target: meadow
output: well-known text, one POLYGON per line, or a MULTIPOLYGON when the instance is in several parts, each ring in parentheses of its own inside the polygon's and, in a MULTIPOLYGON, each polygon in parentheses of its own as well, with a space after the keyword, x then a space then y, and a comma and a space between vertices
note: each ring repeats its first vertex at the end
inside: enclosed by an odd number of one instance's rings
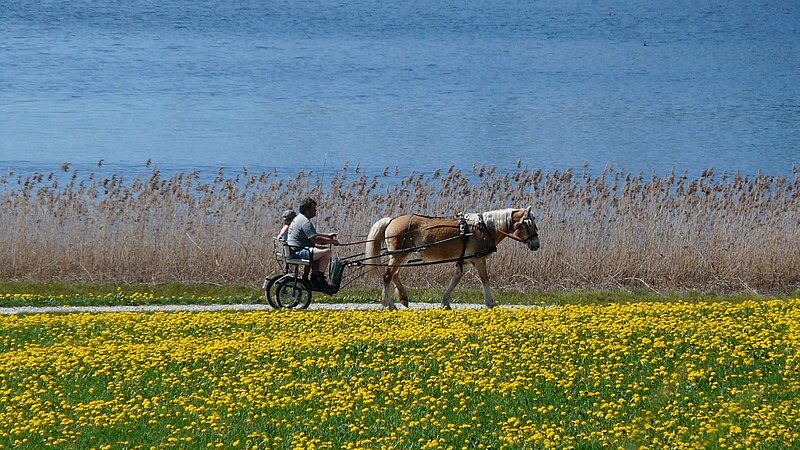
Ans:
POLYGON ((453 311, 305 311, 189 313, 119 313, 7 316, 0 319, 0 448, 111 448, 391 449, 698 448, 797 448, 800 444, 800 299, 705 303, 673 302, 453 311))
MULTIPOLYGON (((493 288, 523 291, 578 289, 627 290, 642 289, 656 293, 686 290, 784 294, 800 288, 800 183, 796 166, 790 176, 751 175, 706 171, 694 177, 678 172, 662 175, 635 174, 610 167, 593 176, 584 168, 545 172, 521 166, 504 174, 491 167, 474 167, 470 172, 452 168, 401 176, 399 167, 373 174, 346 164, 334 173, 252 173, 245 167, 240 170, 219 169, 216 174, 186 173, 162 174, 155 165, 148 165, 149 175, 133 177, 113 174, 78 173, 67 164, 51 173, 19 174, 10 170, 0 176, 0 272, 0 280, 61 280, 94 283, 191 283, 251 285, 256 292, 264 277, 279 270, 270 239, 278 231, 281 210, 295 208, 300 198, 310 194, 320 202, 317 229, 338 232, 343 243, 363 241, 372 222, 383 216, 413 213, 451 217, 458 213, 532 205, 539 225, 542 249, 534 254, 512 242, 503 243, 489 265, 493 288)), ((448 265, 419 270, 405 277, 418 289, 442 288, 454 270, 448 265)), ((376 286, 375 278, 366 277, 352 280, 353 287, 376 286)), ((340 247, 337 251, 344 255, 363 252, 361 245, 340 247)), ((477 277, 470 274, 463 280, 464 286, 477 285, 477 277)))

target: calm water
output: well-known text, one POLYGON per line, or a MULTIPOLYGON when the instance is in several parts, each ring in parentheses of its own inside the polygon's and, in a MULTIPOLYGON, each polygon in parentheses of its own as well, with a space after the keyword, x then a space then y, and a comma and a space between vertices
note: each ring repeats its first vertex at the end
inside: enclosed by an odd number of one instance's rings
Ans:
POLYGON ((587 164, 596 172, 606 164, 632 171, 701 170, 705 168, 787 174, 800 159, 800 1, 657 2, 624 0, 607 4, 591 1, 306 1, 186 1, 0 0, 0 168, 13 167, 18 171, 53 170, 64 161, 90 166, 102 159, 117 171, 140 170, 148 158, 169 169, 226 166, 285 171, 339 169, 344 160, 375 171, 397 166, 406 172, 486 163, 507 171, 520 161, 531 168, 560 169, 587 164))

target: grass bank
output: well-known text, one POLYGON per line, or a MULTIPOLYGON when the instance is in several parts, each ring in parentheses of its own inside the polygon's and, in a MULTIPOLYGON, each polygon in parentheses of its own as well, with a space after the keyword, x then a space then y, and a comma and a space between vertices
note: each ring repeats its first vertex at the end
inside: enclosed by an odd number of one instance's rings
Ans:
MULTIPOLYGON (((0 286, 0 307, 39 306, 106 306, 172 304, 232 304, 265 303, 260 286, 238 285, 190 284, 171 283, 161 284, 133 283, 127 284, 74 282, 62 281, 39 282, 29 281, 1 281, 0 286)), ((499 290, 493 293, 499 305, 603 305, 648 302, 726 302, 737 303, 742 301, 775 298, 800 298, 800 291, 779 296, 750 293, 723 293, 692 291, 661 293, 639 290, 537 290, 524 292, 517 290, 499 290)), ((325 303, 380 303, 381 292, 375 288, 349 288, 331 296, 315 293, 313 301, 325 303)), ((443 289, 411 289, 411 302, 440 302, 443 293, 443 289)), ((480 289, 469 288, 456 290, 453 297, 454 303, 484 303, 480 289)))

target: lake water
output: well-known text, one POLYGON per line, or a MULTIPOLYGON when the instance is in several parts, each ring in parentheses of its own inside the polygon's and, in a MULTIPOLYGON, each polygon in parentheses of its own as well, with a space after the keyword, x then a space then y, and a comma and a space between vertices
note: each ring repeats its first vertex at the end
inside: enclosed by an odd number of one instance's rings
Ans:
POLYGON ((715 169, 787 174, 800 156, 800 1, 764 1, 655 2, 628 0, 606 3, 591 1, 452 1, 300 0, 184 1, 0 0, 0 170, 52 171, 65 161, 87 169, 101 160, 118 172, 142 170, 147 158, 171 170, 225 167, 284 171, 337 169, 345 160, 375 172, 398 166, 403 173, 486 164, 510 171, 519 164, 549 170, 588 165, 590 171, 601 171, 606 164, 636 172, 715 169))

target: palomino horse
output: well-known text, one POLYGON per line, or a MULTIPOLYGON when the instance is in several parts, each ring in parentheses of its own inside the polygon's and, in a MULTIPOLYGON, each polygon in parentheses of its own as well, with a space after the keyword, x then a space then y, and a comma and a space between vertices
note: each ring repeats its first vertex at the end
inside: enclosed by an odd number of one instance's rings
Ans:
POLYGON ((496 246, 507 237, 525 244, 530 250, 535 251, 539 248, 538 230, 530 207, 523 209, 506 209, 466 215, 463 219, 444 219, 413 215, 405 215, 393 218, 382 218, 372 226, 366 243, 365 260, 372 264, 384 266, 383 274, 383 305, 391 309, 396 309, 390 290, 390 282, 395 284, 400 302, 408 308, 408 295, 397 273, 413 253, 420 256, 422 263, 411 262, 406 265, 418 265, 451 262, 456 262, 456 272, 443 296, 442 307, 450 309, 450 294, 465 273, 464 266, 469 265, 476 267, 481 282, 485 303, 488 308, 496 306, 489 289, 486 259, 496 250, 496 246), (386 265, 380 263, 381 256, 389 256, 386 265), (380 253, 385 246, 387 252, 380 253))

